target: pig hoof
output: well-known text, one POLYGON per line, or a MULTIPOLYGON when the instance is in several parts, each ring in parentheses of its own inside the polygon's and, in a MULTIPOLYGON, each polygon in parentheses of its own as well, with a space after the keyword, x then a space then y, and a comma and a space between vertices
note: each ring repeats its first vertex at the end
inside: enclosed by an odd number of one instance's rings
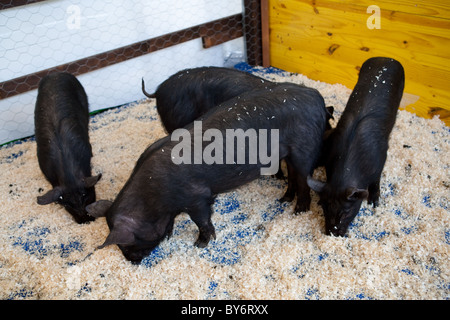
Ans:
POLYGON ((369 199, 368 202, 368 204, 373 206, 373 208, 375 208, 379 206, 379 199, 369 199))
POLYGON ((375 201, 373 201, 369 202, 369 206, 371 203, 374 209, 375 208, 379 206, 379 201, 377 200, 375 201))
POLYGON ((284 174, 282 170, 279 170, 275 175, 276 178, 280 180, 285 180, 285 178, 284 174))
POLYGON ((210 240, 199 239, 201 238, 197 239, 195 243, 193 244, 196 246, 200 248, 204 248, 208 245, 209 241, 210 240))
POLYGON ((282 203, 285 202, 292 202, 294 199, 294 197, 288 195, 284 195, 283 197, 278 200, 282 203))
POLYGON ((200 234, 194 245, 200 248, 205 248, 208 244, 211 238, 211 237, 215 240, 216 238, 215 231, 212 231, 209 235, 200 234))
POLYGON ((295 208, 294 213, 296 215, 300 214, 301 212, 305 212, 309 211, 309 205, 307 204, 297 204, 295 208))

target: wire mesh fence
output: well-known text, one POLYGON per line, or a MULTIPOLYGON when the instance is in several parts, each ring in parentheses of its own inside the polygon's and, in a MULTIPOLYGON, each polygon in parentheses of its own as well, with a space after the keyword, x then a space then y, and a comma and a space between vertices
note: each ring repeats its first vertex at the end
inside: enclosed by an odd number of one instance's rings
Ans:
POLYGON ((233 0, 229 1, 211 0, 196 0, 181 2, 177 0, 155 1, 78 1, 63 0, 59 1, 0 1, 0 144, 34 134, 34 106, 37 94, 37 85, 42 77, 54 71, 67 71, 77 76, 87 92, 91 111, 117 106, 144 98, 139 87, 142 76, 149 91, 155 90, 158 85, 173 73, 185 68, 201 66, 222 66, 231 67, 238 62, 246 61, 248 47, 259 42, 256 33, 246 33, 246 28, 255 26, 244 18, 247 9, 255 10, 255 1, 233 0))

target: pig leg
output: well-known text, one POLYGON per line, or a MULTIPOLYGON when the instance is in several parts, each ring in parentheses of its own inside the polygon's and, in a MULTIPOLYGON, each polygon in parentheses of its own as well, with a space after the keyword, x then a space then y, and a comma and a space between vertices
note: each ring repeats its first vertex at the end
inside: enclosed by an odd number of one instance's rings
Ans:
POLYGON ((195 243, 195 246, 202 248, 206 247, 212 237, 216 240, 215 229, 211 221, 212 209, 210 201, 201 201, 201 202, 193 206, 191 210, 188 212, 191 218, 199 229, 199 234, 198 238, 195 243))
POLYGON ((372 204, 373 208, 374 208, 378 207, 379 203, 380 191, 380 179, 377 180, 377 181, 369 185, 368 189, 369 193, 368 199, 367 200, 369 205, 372 204))
MULTIPOLYGON (((293 168, 288 172, 289 176, 293 174, 293 179, 296 186, 297 201, 295 209, 295 213, 304 212, 308 211, 310 208, 311 197, 310 194, 310 189, 307 183, 307 176, 312 173, 313 167, 313 162, 309 159, 302 159, 302 154, 297 151, 296 153, 294 152, 289 156, 288 166, 293 168)), ((290 179, 288 175, 288 181, 290 179)))
POLYGON ((282 159, 280 159, 279 163, 279 167, 278 171, 275 176, 276 176, 277 179, 284 180, 285 178, 282 168, 282 159))
POLYGON ((301 212, 304 212, 309 211, 310 207, 311 198, 310 193, 310 189, 308 185, 307 184, 307 176, 306 176, 302 174, 298 174, 297 177, 297 201, 295 209, 295 213, 297 214, 301 212))
POLYGON ((280 202, 290 202, 294 200, 297 190, 296 175, 293 169, 292 165, 290 165, 287 161, 288 177, 288 186, 286 191, 284 195, 280 200, 280 202))

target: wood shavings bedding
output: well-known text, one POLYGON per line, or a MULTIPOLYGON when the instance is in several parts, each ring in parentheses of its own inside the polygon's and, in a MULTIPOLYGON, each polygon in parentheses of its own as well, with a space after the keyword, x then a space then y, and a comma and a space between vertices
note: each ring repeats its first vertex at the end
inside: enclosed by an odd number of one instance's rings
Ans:
MULTIPOLYGON (((138 267, 129 263, 115 245, 95 251, 109 233, 104 217, 86 225, 79 225, 58 205, 39 206, 36 202, 37 195, 51 188, 38 167, 35 141, 29 139, 0 149, 0 299, 446 299, 450 299, 449 258, 450 241, 449 168, 450 130, 439 119, 425 120, 405 111, 399 111, 395 127, 391 135, 388 157, 382 176, 380 206, 374 210, 365 203, 350 228, 347 236, 342 238, 324 235, 324 219, 314 191, 311 211, 296 216, 292 214, 294 204, 278 202, 287 184, 272 177, 263 177, 231 192, 219 195, 214 205, 213 223, 216 229, 217 239, 202 249, 193 246, 198 229, 185 213, 176 218, 172 239, 164 240, 138 267)), ((164 135, 153 100, 145 100, 91 117, 90 133, 93 150, 93 174, 103 172, 103 177, 96 186, 97 198, 113 200, 128 178, 138 157, 148 145, 164 135)), ((273 81, 289 81, 317 88, 324 96, 326 104, 334 106, 336 121, 342 113, 351 90, 339 84, 334 85, 313 81, 303 76, 272 69, 251 68, 245 65, 240 67, 273 81)), ((316 175, 324 174, 319 167, 316 175)))

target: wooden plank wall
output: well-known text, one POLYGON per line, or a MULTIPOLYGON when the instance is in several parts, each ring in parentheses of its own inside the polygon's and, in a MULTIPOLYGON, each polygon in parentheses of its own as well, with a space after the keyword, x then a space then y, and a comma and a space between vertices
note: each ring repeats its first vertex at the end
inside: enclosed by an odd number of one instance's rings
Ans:
POLYGON ((288 71, 302 73, 312 79, 332 83, 340 83, 352 89, 356 83, 360 66, 367 59, 374 56, 387 56, 399 60, 405 68, 406 80, 404 100, 401 107, 428 119, 437 113, 450 127, 450 1, 434 0, 402 0, 398 1, 380 0, 343 1, 333 0, 269 0, 270 58, 271 65, 288 71), (380 10, 379 28, 368 28, 375 20, 374 11, 367 12, 370 5, 377 5, 380 10))

